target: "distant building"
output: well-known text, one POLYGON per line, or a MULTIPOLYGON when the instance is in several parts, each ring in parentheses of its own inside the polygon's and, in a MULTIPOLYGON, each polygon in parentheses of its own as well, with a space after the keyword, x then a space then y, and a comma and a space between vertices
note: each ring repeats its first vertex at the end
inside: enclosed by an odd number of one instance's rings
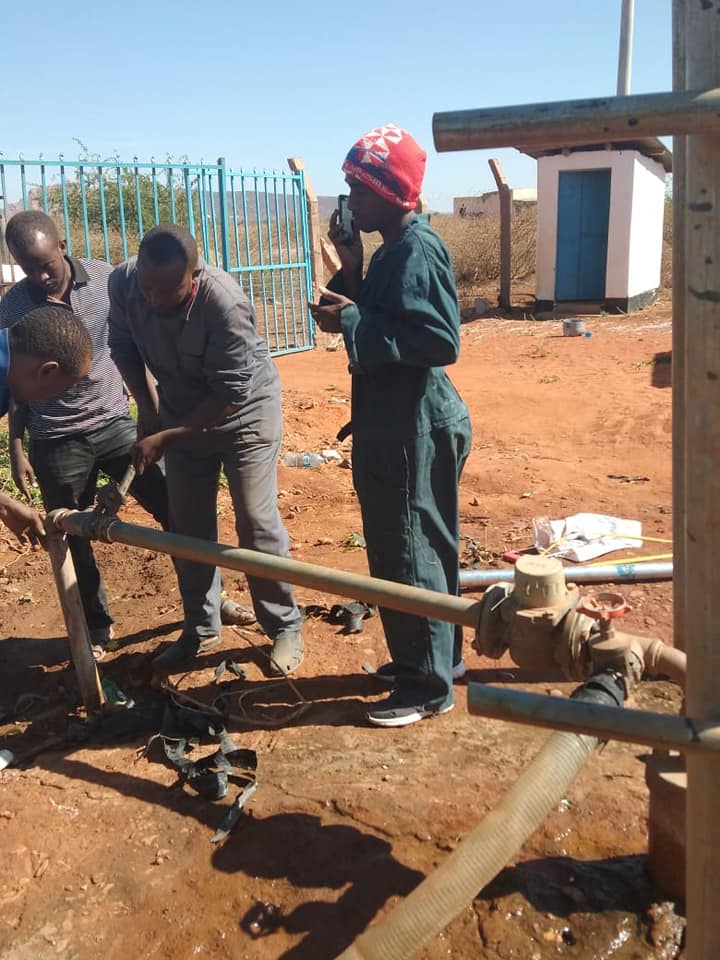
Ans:
MULTIPOLYGON (((483 216, 499 216, 499 195, 497 191, 493 191, 476 196, 457 197, 453 199, 453 214, 460 216, 478 217, 483 216)), ((515 212, 526 204, 533 204, 537 202, 537 191, 533 188, 518 188, 510 191, 515 212)))
POLYGON ((15 283, 20 280, 25 276, 20 267, 14 264, 0 263, 0 297, 15 283))
POLYGON ((524 151, 537 159, 539 200, 537 211, 538 235, 536 270, 537 310, 549 310, 564 303, 600 303, 608 310, 628 312, 652 303, 659 293, 665 201, 665 178, 672 168, 672 157, 666 147, 654 137, 608 144, 572 145, 563 149, 524 151))

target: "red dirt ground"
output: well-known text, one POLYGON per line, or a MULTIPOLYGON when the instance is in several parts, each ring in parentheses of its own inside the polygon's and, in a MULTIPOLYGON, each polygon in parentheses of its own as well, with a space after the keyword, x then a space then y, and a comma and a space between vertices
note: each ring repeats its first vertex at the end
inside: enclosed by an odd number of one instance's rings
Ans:
MULTIPOLYGON (((177 777, 165 764, 135 757, 146 736, 104 744, 60 742, 75 695, 63 627, 45 554, 18 555, 8 540, 0 545, 0 652, 2 656, 0 743, 25 761, 0 773, 0 952, 1 960, 184 958, 329 960, 420 881, 494 805, 548 733, 467 715, 467 679, 569 693, 573 686, 548 677, 532 684, 509 664, 482 660, 466 642, 467 678, 457 686, 455 712, 404 730, 382 731, 364 725, 363 706, 382 693, 360 666, 385 662, 386 654, 378 618, 370 619, 361 635, 345 637, 324 621, 310 619, 305 629, 307 655, 297 682, 303 696, 316 702, 299 722, 282 728, 230 727, 238 743, 258 750, 260 784, 247 818, 222 845, 209 840, 234 794, 215 805, 173 785, 177 777), (245 931, 244 918, 259 899, 282 909, 281 927, 258 940, 245 931), (43 700, 17 702, 27 692, 43 700)), ((646 535, 671 537, 670 304, 664 301, 639 315, 591 319, 592 339, 563 339, 560 324, 486 318, 463 326, 463 356, 451 375, 471 408, 475 441, 460 491, 465 558, 490 561, 506 549, 528 545, 532 516, 560 517, 582 510, 638 518, 646 535)), ((424 960, 446 957, 502 960, 679 958, 682 921, 645 877, 647 795, 641 746, 611 743, 588 763, 560 805, 502 874, 418 955, 424 960)), ((117 624, 118 644, 102 670, 139 701, 147 694, 149 656, 178 629, 179 600, 169 559, 126 546, 97 546, 117 624)), ((349 470, 330 464, 310 471, 280 467, 281 505, 297 559, 365 571, 365 552, 343 544, 361 526, 349 470)), ((285 396, 286 451, 316 450, 328 446, 348 416, 349 385, 344 354, 320 350, 279 360, 285 396)), ((247 681, 235 687, 260 691, 256 703, 274 704, 276 715, 289 702, 284 685, 266 688, 262 657, 241 637, 226 629, 226 645, 179 685, 206 700, 216 696, 212 668, 230 653, 247 667, 247 681)), ((671 641, 671 585, 629 584, 627 628, 671 641)), ((680 696, 668 683, 644 683, 637 701, 649 709, 677 711, 680 696)), ((220 493, 221 540, 233 543, 231 506, 220 493)), ((229 572, 226 586, 233 597, 247 601, 243 578, 229 572)), ((334 598, 300 589, 300 601, 334 603, 334 598)), ((143 524, 143 511, 130 505, 125 517, 143 524)), ((643 554, 664 553, 671 548, 648 543, 643 554)))

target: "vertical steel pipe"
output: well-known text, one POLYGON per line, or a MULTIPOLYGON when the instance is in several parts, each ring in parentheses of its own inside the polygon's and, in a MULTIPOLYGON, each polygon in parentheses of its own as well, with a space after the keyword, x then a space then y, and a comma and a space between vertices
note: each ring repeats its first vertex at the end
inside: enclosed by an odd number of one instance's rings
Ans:
MULTIPOLYGON (((685 631, 686 519, 684 510, 685 498, 685 435, 683 423, 686 399, 686 359, 685 350, 686 322, 685 309, 687 284, 685 250, 686 198, 686 136, 674 136, 673 141, 672 254, 672 397, 672 506, 674 567, 673 582, 673 634, 675 646, 685 650, 685 631)), ((686 41, 685 20, 686 0, 673 0, 673 89, 683 91, 686 87, 686 41)))
POLYGON ((124 260, 128 258, 128 250, 126 224, 124 198, 122 176, 122 168, 118 163, 117 171, 118 212, 121 236, 122 254, 124 260))
POLYGON ((618 71, 617 92, 618 96, 626 96, 630 93, 631 81, 634 14, 634 0, 622 0, 620 35, 618 65, 618 71))
POLYGON ((100 215, 103 240, 104 256, 107 263, 112 263, 109 242, 106 201, 104 179, 104 171, 102 166, 98 166, 97 171, 100 208, 100 215))
POLYGON ((67 191, 67 185, 64 165, 60 165, 60 176, 61 194, 63 213, 65 238, 67 254, 71 257, 73 252, 72 239, 70 225, 69 207, 67 191))
POLYGON ((78 171, 78 176, 80 188, 82 218, 85 249, 85 255, 89 260, 92 256, 88 210, 87 192, 84 169, 81 165, 78 171))
MULTIPOLYGON (((702 720, 720 719, 720 565, 717 558, 720 539, 720 134, 710 127, 687 137, 686 168, 685 301, 686 317, 686 400, 682 422, 685 456, 685 539, 686 557, 684 615, 688 664, 687 713, 702 720)), ((688 960, 716 960, 720 955, 720 884, 716 881, 720 859, 720 757, 687 757, 687 889, 688 919, 687 944, 688 960)), ((692 89, 706 89, 720 85, 720 18, 717 2, 686 2, 686 85, 692 89)))

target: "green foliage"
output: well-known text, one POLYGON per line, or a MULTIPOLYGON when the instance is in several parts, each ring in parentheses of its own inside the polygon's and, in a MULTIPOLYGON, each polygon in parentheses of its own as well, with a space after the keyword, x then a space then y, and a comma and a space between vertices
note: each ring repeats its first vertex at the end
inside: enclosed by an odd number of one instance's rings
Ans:
MULTIPOLYGON (((12 478, 11 466, 9 448, 9 439, 7 429, 0 429, 0 490, 7 495, 20 500, 24 500, 23 496, 14 482, 12 478)), ((32 489, 32 503, 36 508, 40 509, 42 505, 42 501, 39 489, 38 487, 32 489)))
MULTIPOLYGON (((104 256, 103 225, 106 224, 111 261, 116 262, 123 258, 122 229, 124 221, 128 254, 137 251, 141 233, 157 222, 175 221, 188 224, 188 192, 195 222, 200 221, 200 205, 195 177, 186 185, 182 172, 158 171, 155 177, 136 168, 126 168, 116 172, 89 165, 64 183, 69 223, 65 225, 75 253, 82 254, 86 253, 85 232, 85 218, 87 217, 91 255, 104 256)), ((48 212, 61 224, 64 220, 63 192, 61 184, 53 184, 47 187, 48 212)), ((30 192, 34 201, 41 201, 41 191, 36 187, 30 192)))

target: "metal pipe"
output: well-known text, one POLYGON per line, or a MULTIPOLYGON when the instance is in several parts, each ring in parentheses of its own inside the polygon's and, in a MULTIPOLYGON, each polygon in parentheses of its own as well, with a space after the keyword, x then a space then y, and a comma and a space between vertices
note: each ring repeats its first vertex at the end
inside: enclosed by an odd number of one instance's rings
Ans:
POLYGON ((51 534, 47 539, 47 548, 67 631, 71 654, 77 675, 82 700, 89 713, 99 711, 104 703, 104 697, 97 668, 92 654, 90 638, 79 590, 75 571, 66 536, 51 534))
POLYGON ((634 0, 622 0, 621 20, 618 67, 617 96, 627 96, 630 92, 634 18, 634 0))
MULTIPOLYGON (((720 619, 720 567, 717 561, 717 546, 720 535, 720 420, 718 387, 720 376, 720 135, 709 127, 688 137, 686 155, 686 261, 685 282, 686 312, 685 365, 686 389, 679 437, 685 456, 684 538, 685 560, 684 634, 688 658, 687 710, 699 719, 712 720, 720 717, 720 645, 717 638, 720 619)), ((690 757, 687 764, 687 950, 688 960, 709 960, 720 957, 720 886, 716 882, 720 851, 720 757, 690 757)), ((706 86, 720 85, 720 19, 716 3, 686 2, 687 85, 706 86)))
MULTIPOLYGON (((671 366, 672 386, 672 511, 675 572, 673 588, 673 626, 674 644, 683 650, 685 645, 685 619, 686 519, 684 508, 685 498, 685 460, 683 419, 686 399, 685 351, 686 323, 685 305, 686 301, 685 221, 686 215, 685 181, 686 171, 686 138, 676 135, 673 139, 672 226, 672 362, 671 366)), ((686 90, 686 35, 685 30, 686 0, 673 0, 673 90, 686 90)))
POLYGON ((554 729, 594 735, 606 740, 613 739, 667 749, 679 750, 696 756, 720 753, 720 725, 712 722, 627 708, 620 712, 615 708, 593 703, 584 703, 576 700, 504 689, 472 682, 468 684, 468 709, 471 714, 554 729))
POLYGON ((627 140, 675 134, 694 134, 720 132, 720 88, 702 90, 669 92, 635 95, 621 98, 609 97, 435 113, 433 117, 433 136, 436 149, 440 152, 506 147, 530 148, 557 147, 627 140))
POLYGON ((399 611, 442 620, 475 629, 481 603, 433 591, 263 553, 126 523, 113 518, 103 518, 92 512, 71 511, 60 509, 48 515, 50 525, 76 536, 121 543, 207 564, 236 570, 265 579, 278 580, 347 597, 399 611))
MULTIPOLYGON (((635 582, 661 580, 671 580, 673 576, 673 562, 641 563, 620 563, 610 563, 596 566, 582 565, 575 567, 566 567, 564 571, 568 582, 582 583, 635 582)), ((460 570, 460 585, 463 590, 480 589, 498 583, 514 581, 514 567, 505 568, 474 570, 460 570)))
POLYGON ((687 675, 687 658, 684 651, 668 644, 657 638, 641 636, 622 632, 622 636, 629 637, 641 654, 645 671, 651 675, 664 675, 684 689, 686 685, 687 675))

